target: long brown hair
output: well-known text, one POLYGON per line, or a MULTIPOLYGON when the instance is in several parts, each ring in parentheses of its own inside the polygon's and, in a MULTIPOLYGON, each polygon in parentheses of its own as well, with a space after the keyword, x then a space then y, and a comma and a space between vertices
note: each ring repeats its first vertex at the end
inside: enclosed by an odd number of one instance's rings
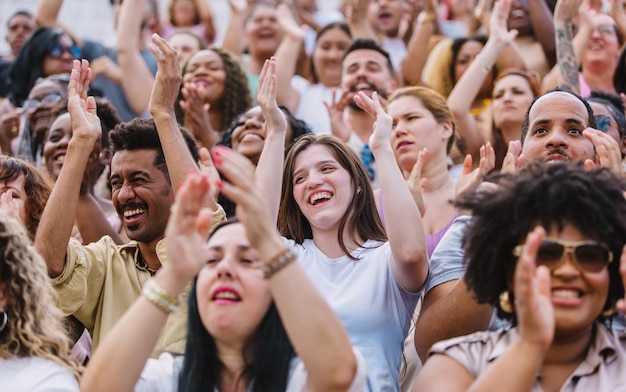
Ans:
POLYGON ((349 257, 354 259, 350 254, 345 244, 343 233, 345 227, 349 228, 350 240, 356 243, 369 240, 387 241, 386 233, 375 206, 375 200, 369 178, 358 156, 348 147, 336 137, 329 135, 304 135, 294 142, 289 149, 285 160, 281 199, 278 223, 279 231, 286 237, 291 239, 300 244, 306 239, 312 239, 312 228, 302 213, 293 196, 293 176, 295 169, 295 162, 298 155, 311 146, 316 145, 324 146, 329 149, 342 167, 347 170, 352 180, 355 191, 352 202, 340 220, 337 240, 343 252, 349 257))

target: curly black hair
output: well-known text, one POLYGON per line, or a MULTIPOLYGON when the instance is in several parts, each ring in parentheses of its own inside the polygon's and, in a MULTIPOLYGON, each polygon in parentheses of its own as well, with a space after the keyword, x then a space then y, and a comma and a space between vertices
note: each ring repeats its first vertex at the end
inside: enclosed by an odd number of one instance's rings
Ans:
POLYGON ((535 162, 528 165, 517 174, 495 173, 487 178, 499 185, 496 190, 464 195, 456 203, 457 207, 472 210, 473 218, 464 235, 463 244, 467 266, 465 277, 469 289, 473 291, 479 303, 489 303, 497 308, 499 316, 516 323, 514 315, 504 312, 499 303, 499 294, 507 290, 513 303, 512 283, 517 259, 512 253, 515 246, 524 243, 527 234, 540 223, 547 231, 553 224, 561 231, 566 224, 573 225, 588 238, 606 243, 614 255, 614 261, 608 267, 610 276, 609 291, 604 310, 611 309, 617 300, 625 295, 619 268, 619 259, 626 240, 626 200, 623 193, 626 189, 626 180, 603 166, 587 171, 582 163, 566 163, 546 164, 535 162))

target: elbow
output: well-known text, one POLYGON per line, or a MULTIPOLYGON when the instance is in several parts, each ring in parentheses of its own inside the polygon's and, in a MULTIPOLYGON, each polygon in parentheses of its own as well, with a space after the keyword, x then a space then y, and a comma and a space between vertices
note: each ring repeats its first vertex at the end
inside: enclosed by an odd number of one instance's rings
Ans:
POLYGON ((326 380, 326 384, 322 390, 327 391, 332 391, 343 392, 349 390, 357 374, 357 369, 358 367, 355 355, 351 353, 350 359, 341 362, 341 365, 334 367, 332 372, 326 380))

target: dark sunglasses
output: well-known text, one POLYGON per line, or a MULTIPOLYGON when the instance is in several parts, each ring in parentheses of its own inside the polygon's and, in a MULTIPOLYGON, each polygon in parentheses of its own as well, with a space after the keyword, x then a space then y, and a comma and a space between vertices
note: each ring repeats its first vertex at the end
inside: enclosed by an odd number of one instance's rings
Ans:
POLYGON ((81 48, 75 45, 67 46, 62 45, 56 42, 53 42, 49 45, 47 54, 55 58, 59 58, 66 52, 70 53, 75 59, 81 58, 82 52, 81 48))
POLYGON ((59 101, 63 98, 62 94, 58 92, 51 92, 46 94, 39 98, 32 98, 25 101, 22 106, 22 109, 27 112, 32 110, 36 108, 41 104, 47 105, 55 103, 59 101))
MULTIPOLYGON (((607 245, 594 241, 580 241, 572 242, 546 238, 541 243, 538 250, 536 261, 537 265, 543 265, 553 270, 563 263, 566 254, 572 254, 571 260, 583 271, 593 273, 602 271, 613 259, 613 254, 607 245)), ((518 245, 513 250, 513 255, 517 257, 521 256, 524 245, 518 245)))
POLYGON ((607 115, 594 115, 594 117, 596 124, 596 129, 606 133, 608 130, 610 126, 611 121, 611 117, 607 115))

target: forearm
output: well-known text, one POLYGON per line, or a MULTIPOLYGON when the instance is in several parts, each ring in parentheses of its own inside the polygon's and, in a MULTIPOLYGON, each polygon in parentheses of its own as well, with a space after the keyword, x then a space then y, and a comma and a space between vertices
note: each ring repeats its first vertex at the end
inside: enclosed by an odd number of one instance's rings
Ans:
POLYGON ((552 66, 556 63, 556 50, 555 41, 553 38, 555 35, 555 26, 552 15, 545 1, 541 0, 531 0, 529 3, 529 9, 530 21, 536 38, 540 43, 549 65, 552 66))
POLYGON ((380 147, 373 151, 379 173, 386 173, 378 179, 381 191, 383 209, 387 224, 387 234, 392 254, 391 269, 396 281, 407 291, 416 292, 423 286, 428 274, 428 260, 425 240, 426 236, 423 226, 421 215, 407 184, 398 166, 390 146, 380 147))
POLYGON ((418 354, 423 361, 427 360, 429 350, 434 343, 451 338, 465 335, 479 331, 487 330, 490 321, 493 313, 493 308, 489 305, 477 303, 473 295, 467 288, 463 278, 456 281, 449 281, 435 287, 426 294, 415 329, 415 345, 418 354))
POLYGON ((571 19, 563 21, 557 21, 555 24, 555 36, 557 52, 558 78, 557 84, 565 88, 568 88, 577 93, 579 93, 578 63, 576 59, 573 42, 573 23, 571 19))
POLYGON ((224 36, 222 47, 230 51, 238 57, 242 57, 246 42, 242 37, 242 31, 244 31, 245 24, 245 20, 247 12, 237 11, 233 10, 229 24, 224 36))
POLYGON ((427 60, 430 50, 429 51, 430 39, 435 32, 437 20, 436 15, 432 14, 425 14, 423 11, 418 18, 417 25, 407 47, 408 52, 402 66, 402 75, 405 85, 422 85, 422 72, 427 60))
MULTIPOLYGON (((270 289, 285 329, 295 350, 307 369, 308 379, 313 390, 326 391, 345 391, 351 383, 356 371, 357 364, 349 338, 338 317, 310 281, 296 260, 269 279, 270 289)), ((265 241, 265 245, 259 248, 261 259, 266 261, 275 256, 278 250, 286 247, 276 233, 265 241)))
MULTIPOLYGON (((194 160, 191 154, 173 113, 155 113, 152 114, 163 150, 170 179, 173 189, 178 189, 179 184, 182 184, 190 172, 198 170, 198 165, 194 160)), ((216 208, 217 206, 212 199, 213 205, 208 207, 216 208)))
POLYGON ((121 84, 132 110, 138 115, 144 113, 149 104, 150 94, 154 81, 154 77, 140 54, 138 43, 141 36, 141 27, 144 4, 142 0, 128 0, 122 3, 118 21, 117 42, 118 58, 118 62, 121 69, 121 84))
POLYGON ((69 144, 64 164, 45 207, 42 216, 35 238, 34 245, 46 262, 50 277, 56 277, 62 273, 65 263, 65 253, 75 220, 79 195, 79 187, 75 180, 82 178, 90 154, 93 148, 93 143, 73 138, 69 144))
POLYGON ((35 16, 35 21, 39 27, 58 27, 58 16, 61 8, 63 4, 63 0, 41 0, 36 11, 35 16))
POLYGON ((256 178, 266 201, 267 201, 271 219, 273 223, 277 222, 282 187, 284 155, 286 130, 269 130, 256 169, 256 178))
POLYGON ((282 40, 275 54, 276 62, 277 94, 276 99, 278 104, 286 107, 294 114, 296 110, 300 99, 298 92, 294 90, 291 84, 291 78, 295 75, 298 58, 303 41, 300 37, 295 37, 287 34, 282 40))

